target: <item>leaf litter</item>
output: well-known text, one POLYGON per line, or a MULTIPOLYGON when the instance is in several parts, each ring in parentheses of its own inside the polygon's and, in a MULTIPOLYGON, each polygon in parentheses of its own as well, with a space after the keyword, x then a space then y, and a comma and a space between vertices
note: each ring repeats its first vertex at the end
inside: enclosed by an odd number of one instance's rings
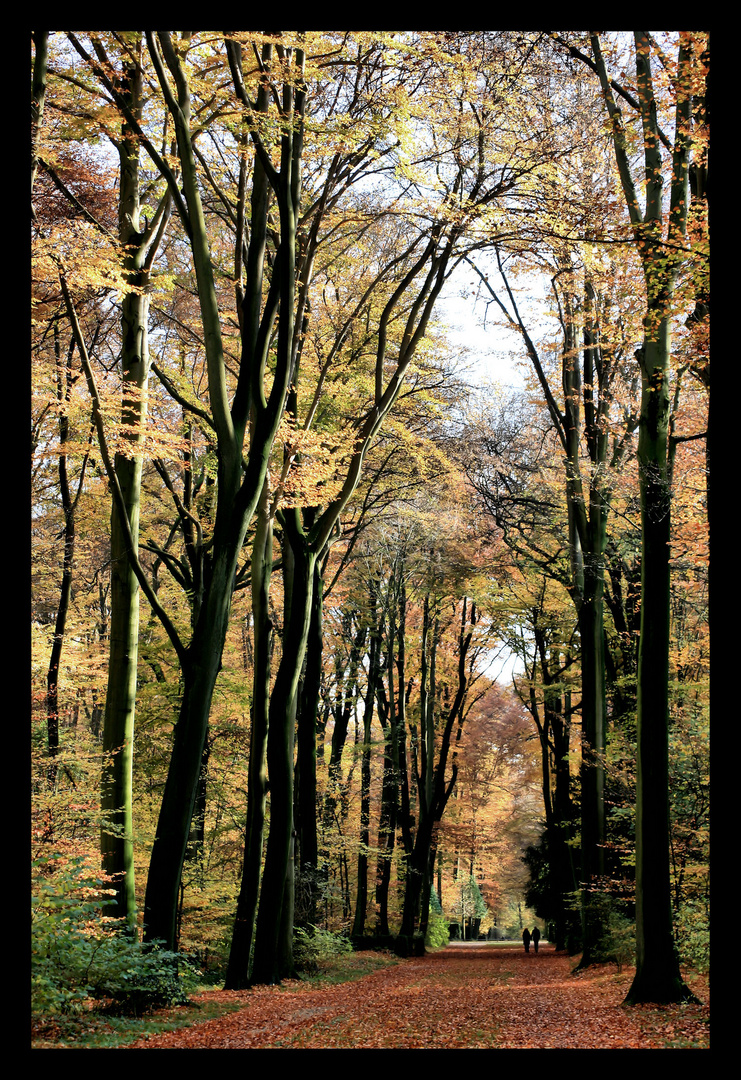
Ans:
POLYGON ((408 959, 367 975, 354 982, 322 987, 296 980, 242 991, 209 991, 194 1000, 243 1001, 245 1007, 213 1020, 144 1038, 129 1046, 133 1049, 709 1049, 709 1001, 707 977, 686 975, 686 980, 701 1004, 622 1006, 633 977, 633 969, 616 970, 615 965, 602 965, 574 973, 575 959, 546 946, 527 955, 521 947, 461 943, 419 958, 408 959))

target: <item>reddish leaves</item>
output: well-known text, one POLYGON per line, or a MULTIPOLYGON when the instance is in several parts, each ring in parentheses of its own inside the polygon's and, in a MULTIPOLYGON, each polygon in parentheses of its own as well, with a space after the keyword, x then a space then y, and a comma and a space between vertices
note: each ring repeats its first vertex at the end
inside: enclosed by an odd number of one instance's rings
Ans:
MULTIPOLYGON (((546 947, 537 954, 525 954, 521 947, 460 945, 375 972, 356 982, 320 989, 291 982, 279 987, 262 987, 229 996, 244 999, 245 1008, 222 1018, 138 1042, 134 1048, 233 1049, 351 1049, 388 1048, 403 1049, 526 1048, 596 1049, 689 1047, 708 1048, 709 1006, 621 1007, 633 974, 606 966, 572 976, 573 960, 546 947)), ((693 991, 707 1003, 707 987, 693 984, 693 991)))

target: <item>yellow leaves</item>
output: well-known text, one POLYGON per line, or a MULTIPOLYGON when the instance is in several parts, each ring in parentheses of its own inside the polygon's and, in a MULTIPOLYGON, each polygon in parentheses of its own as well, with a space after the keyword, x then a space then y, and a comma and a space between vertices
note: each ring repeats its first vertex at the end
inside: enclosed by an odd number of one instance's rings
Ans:
POLYGON ((58 280, 60 266, 65 274, 72 295, 100 290, 114 291, 119 296, 136 290, 126 282, 121 253, 114 243, 103 240, 99 231, 89 224, 79 220, 59 222, 45 229, 35 242, 32 255, 32 273, 35 287, 49 286, 58 280))
POLYGON ((111 440, 111 445, 115 446, 116 452, 126 457, 142 457, 150 459, 180 460, 182 455, 190 445, 190 441, 177 432, 164 430, 159 425, 147 424, 141 426, 118 424, 111 440))
POLYGON ((299 430, 289 418, 284 418, 280 426, 275 443, 276 448, 282 448, 283 456, 282 467, 272 492, 274 503, 284 507, 326 505, 340 493, 345 473, 339 468, 347 453, 353 448, 349 437, 334 433, 330 438, 326 433, 309 430, 299 430))

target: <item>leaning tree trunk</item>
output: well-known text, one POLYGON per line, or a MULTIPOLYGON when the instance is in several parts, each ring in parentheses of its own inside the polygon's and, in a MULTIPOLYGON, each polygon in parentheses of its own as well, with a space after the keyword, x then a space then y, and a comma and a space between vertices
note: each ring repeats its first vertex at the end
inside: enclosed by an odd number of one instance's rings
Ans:
POLYGON ((162 800, 149 870, 144 909, 145 939, 150 942, 161 941, 171 950, 175 945, 178 899, 181 876, 200 779, 213 691, 220 668, 223 648, 228 626, 234 577, 243 536, 230 545, 214 544, 219 556, 213 567, 193 635, 182 661, 183 696, 174 733, 172 753, 162 800))

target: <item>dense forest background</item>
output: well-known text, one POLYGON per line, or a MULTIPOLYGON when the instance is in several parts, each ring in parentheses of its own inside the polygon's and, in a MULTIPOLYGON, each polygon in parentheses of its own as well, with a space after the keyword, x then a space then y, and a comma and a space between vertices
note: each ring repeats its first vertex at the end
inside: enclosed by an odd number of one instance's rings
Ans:
POLYGON ((61 945, 105 933, 105 918, 129 951, 156 940, 234 987, 290 976, 308 937, 332 934, 409 951, 460 936, 517 937, 537 920, 551 940, 589 963, 606 956, 638 956, 635 998, 683 995, 677 963, 708 964, 708 605, 709 371, 707 35, 697 32, 104 32, 34 32, 32 55, 32 848, 39 991, 45 1008, 75 995, 48 966, 61 945))

